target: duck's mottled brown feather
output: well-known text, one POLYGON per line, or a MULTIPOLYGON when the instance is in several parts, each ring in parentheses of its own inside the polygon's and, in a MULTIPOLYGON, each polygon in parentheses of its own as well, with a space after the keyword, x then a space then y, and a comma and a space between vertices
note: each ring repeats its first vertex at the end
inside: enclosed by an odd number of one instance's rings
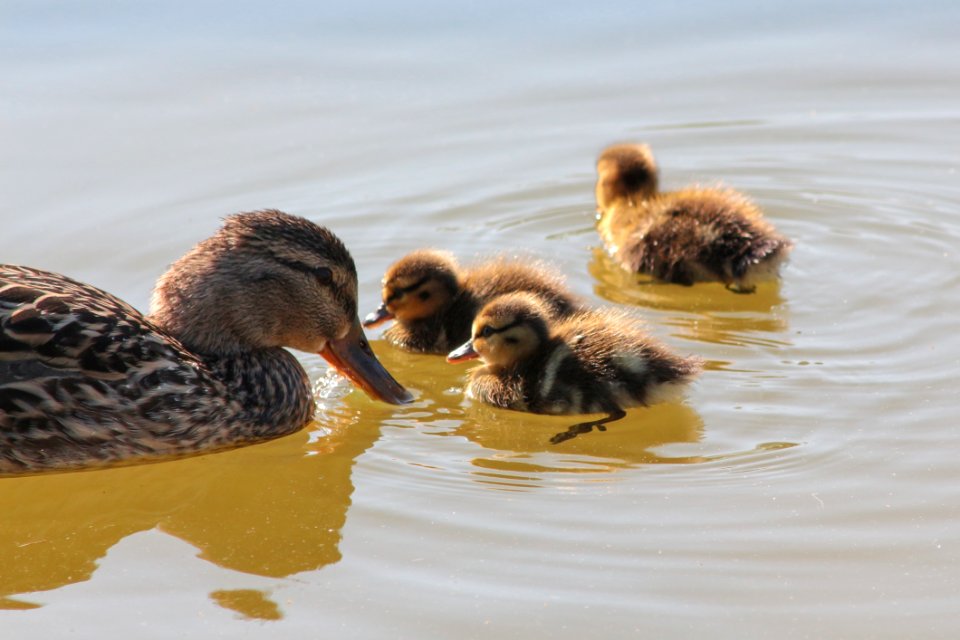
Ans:
POLYGON ((379 365, 364 338, 356 312, 357 274, 351 255, 331 231, 304 219, 272 209, 229 216, 219 230, 184 254, 157 280, 148 317, 106 292, 58 274, 25 267, 0 265, 0 474, 61 470, 216 450, 274 438, 302 428, 312 418, 313 402, 308 376, 287 348, 321 354, 371 395, 394 403, 409 401, 409 394, 379 365))
POLYGON ((291 354, 281 349, 224 359, 200 359, 126 303, 101 290, 57 274, 20 266, 0 265, 0 474, 47 468, 72 468, 116 461, 144 455, 161 456, 224 446, 264 438, 258 431, 297 428, 309 419, 313 406, 306 376, 291 354), (290 409, 273 416, 277 423, 265 425, 247 409, 251 394, 264 394, 290 409), (224 420, 232 421, 229 433, 223 429, 224 420))

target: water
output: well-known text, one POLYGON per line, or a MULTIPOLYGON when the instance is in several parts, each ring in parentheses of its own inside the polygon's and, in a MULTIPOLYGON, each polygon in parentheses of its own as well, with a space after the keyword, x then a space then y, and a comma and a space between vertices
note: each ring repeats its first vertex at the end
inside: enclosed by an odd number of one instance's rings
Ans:
POLYGON ((425 244, 450 249, 465 259, 506 250, 551 259, 566 273, 571 288, 595 302, 632 308, 675 350, 704 356, 709 368, 683 403, 631 411, 620 424, 553 446, 548 439, 572 421, 499 411, 462 400, 463 368, 373 343, 384 361, 418 396, 410 408, 375 404, 330 376, 317 356, 301 357, 323 398, 316 425, 284 439, 222 454, 123 469, 0 480, 0 632, 16 638, 79 637, 403 637, 409 638, 750 637, 947 638, 960 634, 960 497, 955 422, 960 344, 955 330, 960 304, 960 49, 956 3, 686 3, 643 7, 633 3, 367 3, 326 7, 310 3, 171 3, 151 7, 100 2, 65 4, 6 1, 0 8, 0 180, 3 260, 51 269, 91 282, 145 309, 153 280, 230 212, 273 206, 329 225, 347 242, 360 268, 361 310, 376 306, 381 272, 402 253, 425 244), (749 193, 797 246, 781 284, 738 297, 712 284, 686 288, 628 278, 606 260, 592 225, 593 160, 606 143, 645 140, 658 156, 665 188, 720 181, 749 193))

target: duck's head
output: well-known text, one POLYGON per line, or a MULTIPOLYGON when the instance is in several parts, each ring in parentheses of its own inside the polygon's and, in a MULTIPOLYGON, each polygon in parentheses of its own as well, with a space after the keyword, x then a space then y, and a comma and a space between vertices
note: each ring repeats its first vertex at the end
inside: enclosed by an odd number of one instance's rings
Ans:
POLYGON ((382 282, 382 304, 364 318, 364 326, 368 328, 376 327, 390 319, 395 319, 401 323, 422 320, 436 315, 449 304, 459 291, 459 267, 451 254, 434 250, 420 250, 409 254, 392 265, 387 271, 382 282))
POLYGON ((355 263, 344 245, 329 229, 273 209, 229 216, 218 233, 200 243, 176 263, 158 280, 151 301, 150 318, 197 354, 216 356, 266 348, 285 347, 319 354, 369 395, 395 404, 410 401, 410 395, 379 363, 365 338, 357 314, 357 275, 355 263))
POLYGON ((656 193, 658 187, 657 166, 648 145, 624 143, 613 145, 605 149, 599 157, 597 163, 596 197, 598 210, 601 214, 609 207, 618 201, 632 202, 649 198, 656 193))
POLYGON ((549 339, 548 319, 549 312, 538 298, 528 293, 515 293, 499 297, 487 304, 476 317, 472 326, 472 338, 447 356, 448 362, 460 362, 480 357, 486 364, 507 368, 529 358, 549 339))

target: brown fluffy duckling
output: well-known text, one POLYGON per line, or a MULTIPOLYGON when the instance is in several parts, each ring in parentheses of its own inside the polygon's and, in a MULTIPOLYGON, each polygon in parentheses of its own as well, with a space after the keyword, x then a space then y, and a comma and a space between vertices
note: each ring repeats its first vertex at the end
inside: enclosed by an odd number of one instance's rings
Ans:
POLYGON ((642 144, 617 144, 607 148, 598 158, 596 192, 599 232, 609 252, 620 265, 629 271, 650 274, 665 281, 688 285, 698 281, 719 281, 735 292, 752 292, 759 281, 775 279, 792 246, 790 241, 778 233, 763 217, 759 209, 743 195, 733 190, 690 187, 674 192, 658 192, 657 167, 649 147, 642 144))
POLYGON ((623 416, 623 409, 660 402, 674 395, 701 371, 701 360, 676 355, 642 331, 630 316, 612 309, 583 311, 564 319, 553 319, 541 301, 528 294, 518 293, 500 297, 485 306, 474 320, 471 339, 448 355, 448 361, 455 362, 480 358, 485 365, 471 371, 467 394, 481 401, 498 407, 545 414, 609 413, 610 419, 577 426, 594 426, 623 416))
POLYGON ((327 229, 302 218, 271 210, 230 216, 216 234, 195 246, 157 281, 148 317, 106 292, 58 274, 22 266, 0 265, 0 474, 74 468, 220 449, 274 438, 298 430, 312 419, 314 408, 309 379, 296 358, 283 347, 318 353, 371 395, 395 404, 410 401, 410 395, 380 366, 363 335, 357 312, 357 275, 354 261, 340 240, 327 229))
POLYGON ((497 258, 480 263, 467 270, 461 269, 451 253, 429 249, 412 252, 399 260, 388 269, 383 279, 382 305, 364 319, 364 327, 372 328, 392 319, 397 322, 383 334, 392 344, 410 351, 425 353, 445 354, 468 339, 474 316, 485 303, 503 294, 520 291, 530 292, 541 299, 552 314, 566 316, 583 307, 582 303, 566 289, 562 277, 539 263, 497 258))

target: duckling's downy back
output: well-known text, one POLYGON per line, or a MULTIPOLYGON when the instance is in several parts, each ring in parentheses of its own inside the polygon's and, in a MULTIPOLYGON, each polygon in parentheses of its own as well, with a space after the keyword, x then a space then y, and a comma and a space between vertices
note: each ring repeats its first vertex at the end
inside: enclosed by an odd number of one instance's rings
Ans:
POLYGON ((749 292, 761 281, 775 279, 792 246, 791 242, 777 232, 764 218, 759 208, 743 195, 733 189, 692 187, 673 192, 657 192, 656 164, 647 146, 623 144, 610 147, 600 157, 597 164, 597 182, 598 230, 610 254, 625 270, 648 274, 669 282, 689 285, 699 281, 719 281, 736 291, 749 292))
POLYGON ((392 265, 384 278, 383 303, 379 309, 368 316, 367 326, 375 326, 388 318, 397 321, 383 335, 398 347, 415 352, 445 354, 469 338, 471 325, 480 307, 496 297, 515 292, 528 292, 542 299, 552 314, 567 315, 582 307, 581 301, 567 290, 563 278, 543 262, 501 257, 489 259, 463 270, 451 254, 434 250, 419 250, 405 256, 392 265))
POLYGON ((633 406, 650 404, 666 399, 697 375, 702 367, 699 359, 679 357, 645 333, 631 315, 615 310, 582 310, 565 319, 552 318, 541 301, 527 294, 514 294, 498 298, 483 308, 474 324, 472 340, 449 356, 452 361, 471 355, 482 358, 486 366, 472 372, 468 391, 479 400, 505 408, 550 414, 611 413, 633 406))

